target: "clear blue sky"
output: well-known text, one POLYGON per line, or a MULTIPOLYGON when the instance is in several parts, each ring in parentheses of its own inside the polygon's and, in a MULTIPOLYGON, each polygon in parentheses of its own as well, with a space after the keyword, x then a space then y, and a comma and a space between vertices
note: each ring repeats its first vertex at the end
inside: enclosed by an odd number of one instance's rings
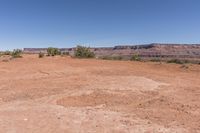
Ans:
POLYGON ((87 46, 111 46, 121 44, 139 44, 156 42, 169 43, 200 43, 200 0, 0 0, 0 49, 8 49, 28 47, 46 47, 50 46, 59 47, 70 47, 75 46, 78 44, 84 44, 87 46))

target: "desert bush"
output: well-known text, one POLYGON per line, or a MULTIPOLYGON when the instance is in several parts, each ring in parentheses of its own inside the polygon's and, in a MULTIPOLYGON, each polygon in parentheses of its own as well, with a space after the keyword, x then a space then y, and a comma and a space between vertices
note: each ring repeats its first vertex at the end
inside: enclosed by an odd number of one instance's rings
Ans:
POLYGON ((75 57, 82 58, 94 58, 95 56, 94 52, 91 51, 89 47, 79 46, 77 46, 75 51, 75 55, 74 53, 75 57))
POLYGON ((12 52, 7 50, 8 51, 6 51, 1 54, 6 55, 12 55, 12 52))
POLYGON ((161 60, 157 58, 153 58, 155 59, 151 59, 150 61, 155 62, 161 62, 161 60))
POLYGON ((7 55, 12 55, 12 52, 7 50, 8 51, 0 52, 0 56, 7 55))
POLYGON ((40 52, 38 56, 40 57, 38 58, 43 58, 44 57, 44 53, 40 52))
POLYGON ((166 62, 169 63, 173 63, 178 64, 182 64, 187 63, 178 59, 172 59, 166 62))
POLYGON ((21 57, 22 51, 23 50, 18 49, 14 49, 12 53, 11 54, 12 57, 15 58, 21 58, 22 56, 21 57))
POLYGON ((123 57, 121 56, 103 56, 101 57, 100 58, 100 59, 107 60, 123 60, 123 57))
POLYGON ((66 56, 70 55, 69 54, 69 52, 61 52, 61 55, 66 56))
POLYGON ((138 54, 134 54, 133 56, 132 54, 131 60, 134 61, 141 61, 141 59, 138 54))
POLYGON ((61 53, 59 49, 58 48, 54 48, 50 47, 47 49, 47 55, 50 56, 60 55, 61 53))

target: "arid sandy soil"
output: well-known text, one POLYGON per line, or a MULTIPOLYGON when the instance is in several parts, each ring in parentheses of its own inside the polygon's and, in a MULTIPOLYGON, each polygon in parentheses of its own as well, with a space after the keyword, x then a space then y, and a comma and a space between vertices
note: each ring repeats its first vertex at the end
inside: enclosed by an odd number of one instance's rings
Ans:
POLYGON ((189 69, 181 65, 171 64, 146 62, 116 61, 109 61, 93 59, 73 59, 69 57, 47 57, 39 59, 37 55, 25 55, 20 59, 16 59, 9 61, 0 61, 0 133, 160 133, 164 132, 169 133, 196 133, 200 132, 200 65, 187 65, 189 69))

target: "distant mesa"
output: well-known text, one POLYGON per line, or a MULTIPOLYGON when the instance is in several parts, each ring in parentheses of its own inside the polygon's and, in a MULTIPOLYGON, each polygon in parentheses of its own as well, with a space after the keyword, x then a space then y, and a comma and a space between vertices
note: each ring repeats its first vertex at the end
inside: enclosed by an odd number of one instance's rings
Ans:
MULTIPOLYGON (((112 47, 91 47, 90 49, 94 52, 97 57, 108 56, 121 56, 128 59, 129 58, 133 55, 136 54, 145 59, 152 59, 160 57, 163 58, 177 58, 181 59, 183 58, 195 60, 200 60, 200 44, 169 44, 155 43, 151 43, 153 44, 137 45, 120 45, 112 47)), ((47 52, 47 48, 24 48, 24 53, 35 54, 42 52, 45 53, 47 52)), ((60 48, 60 51, 63 52, 68 52, 72 55, 74 52, 75 48, 60 48)))

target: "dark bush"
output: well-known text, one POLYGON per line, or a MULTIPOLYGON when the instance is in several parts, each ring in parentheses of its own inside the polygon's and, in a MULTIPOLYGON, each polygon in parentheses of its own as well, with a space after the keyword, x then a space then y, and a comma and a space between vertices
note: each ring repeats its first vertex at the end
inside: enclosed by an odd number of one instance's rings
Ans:
POLYGON ((3 52, 3 55, 12 55, 12 52, 7 50, 8 51, 3 52))
POLYGON ((173 63, 180 64, 184 64, 184 61, 182 61, 178 59, 172 59, 166 62, 169 63, 173 63))
POLYGON ((88 47, 81 46, 77 46, 75 51, 75 55, 74 53, 75 57, 82 58, 94 58, 95 56, 94 52, 91 52, 90 48, 88 47))
POLYGON ((141 59, 138 54, 134 54, 133 56, 132 54, 131 60, 134 61, 141 61, 141 59))
POLYGON ((38 58, 43 58, 44 57, 44 53, 40 52, 38 56, 40 57, 38 58))

